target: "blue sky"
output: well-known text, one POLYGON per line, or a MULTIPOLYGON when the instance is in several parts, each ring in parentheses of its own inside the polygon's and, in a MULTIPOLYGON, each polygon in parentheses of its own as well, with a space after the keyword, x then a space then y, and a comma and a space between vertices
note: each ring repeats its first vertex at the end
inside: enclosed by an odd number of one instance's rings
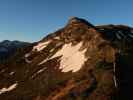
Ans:
POLYGON ((31 41, 29 42, 37 41, 44 37, 47 34, 53 32, 58 29, 64 26, 69 18, 71 16, 75 16, 87 19, 87 20, 93 24, 97 25, 102 24, 125 24, 131 26, 133 26, 133 8, 132 3, 133 5, 133 0, 0 0, 0 41, 7 39, 12 40, 31 41))

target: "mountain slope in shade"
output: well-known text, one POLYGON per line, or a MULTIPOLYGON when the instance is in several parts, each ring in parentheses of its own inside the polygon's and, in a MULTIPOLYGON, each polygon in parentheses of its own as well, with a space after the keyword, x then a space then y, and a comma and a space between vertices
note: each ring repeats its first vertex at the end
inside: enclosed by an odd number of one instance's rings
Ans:
POLYGON ((133 41, 133 29, 129 27, 121 25, 111 25, 95 26, 83 19, 74 17, 69 20, 67 24, 64 28, 60 29, 54 33, 50 34, 40 41, 33 44, 26 48, 22 49, 13 56, 7 64, 0 66, 0 99, 9 100, 117 100, 127 100, 128 94, 127 92, 128 86, 132 84, 132 80, 128 76, 132 71, 131 67, 132 63, 131 59, 133 54, 133 49, 132 45, 133 41), (121 86, 123 92, 121 93, 118 92, 121 86), (121 76, 125 73, 125 77, 121 76), (125 71, 125 66, 128 66, 125 71), (121 98, 120 98, 122 94, 124 96, 121 98), (128 71, 129 73, 126 73, 128 71), (122 72, 122 74, 119 73, 122 72))
POLYGON ((30 43, 25 42, 15 41, 3 40, 5 41, 0 42, 0 63, 5 63, 8 59, 9 57, 13 56, 18 49, 28 46, 30 43))

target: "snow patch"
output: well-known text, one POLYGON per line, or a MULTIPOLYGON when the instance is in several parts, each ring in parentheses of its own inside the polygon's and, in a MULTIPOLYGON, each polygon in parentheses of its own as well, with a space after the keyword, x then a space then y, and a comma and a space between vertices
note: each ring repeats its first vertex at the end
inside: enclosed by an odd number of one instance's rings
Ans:
POLYGON ((68 71, 76 72, 81 69, 82 66, 87 59, 86 59, 84 54, 86 50, 86 49, 82 51, 79 51, 80 47, 81 49, 82 43, 81 41, 80 43, 74 46, 73 47, 71 43, 67 44, 64 45, 61 50, 60 50, 54 55, 49 59, 51 59, 61 56, 62 56, 61 58, 60 67, 58 68, 62 69, 62 72, 70 72, 68 71))
POLYGON ((47 68, 45 67, 41 69, 35 73, 31 76, 33 78, 39 74, 40 73, 42 72, 47 68))
POLYGON ((47 46, 51 41, 50 40, 48 41, 39 43, 35 46, 34 46, 32 51, 40 51, 44 49, 46 46, 47 48, 47 46))
POLYGON ((42 72, 46 69, 46 67, 44 68, 39 70, 37 73, 38 74, 42 72))
POLYGON ((106 30, 103 28, 99 29, 102 30, 106 30))
POLYGON ((113 70, 114 74, 113 78, 115 87, 117 88, 118 87, 117 83, 117 79, 115 73, 116 75, 116 63, 113 63, 113 70))
POLYGON ((129 37, 133 38, 133 34, 128 34, 129 37))
POLYGON ((52 52, 56 49, 54 48, 49 51, 52 52))
POLYGON ((49 60, 49 58, 44 59, 42 62, 41 62, 37 65, 42 65, 43 64, 49 60))
POLYGON ((10 72, 9 75, 12 75, 16 72, 10 72))
POLYGON ((29 53, 25 54, 24 58, 25 56, 25 62, 27 63, 31 63, 33 61, 28 60, 28 58, 31 54, 32 53, 29 53))
POLYGON ((30 56, 32 54, 28 53, 26 54, 25 55, 26 58, 30 56))
POLYGON ((0 72, 1 73, 5 72, 6 70, 7 69, 2 69, 0 72))
POLYGON ((25 62, 27 63, 31 63, 33 61, 28 60, 28 58, 25 58, 25 62))
POLYGON ((120 36, 125 37, 124 33, 120 31, 118 31, 119 35, 122 35, 120 36))
POLYGON ((14 84, 13 84, 7 88, 4 88, 0 89, 0 94, 11 91, 17 87, 15 86, 19 85, 16 83, 14 84))
POLYGON ((61 37, 57 36, 53 38, 59 40, 60 38, 61 37))
POLYGON ((119 40, 122 39, 122 38, 119 33, 116 33, 116 36, 119 40))

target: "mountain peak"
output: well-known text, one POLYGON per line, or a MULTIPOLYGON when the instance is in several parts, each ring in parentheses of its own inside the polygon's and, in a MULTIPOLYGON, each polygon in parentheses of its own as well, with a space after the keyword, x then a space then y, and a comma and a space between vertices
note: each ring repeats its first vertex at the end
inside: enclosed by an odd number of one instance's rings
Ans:
MULTIPOLYGON (((75 100, 79 99, 86 100, 109 100, 116 97, 117 93, 122 85, 122 96, 124 93, 124 97, 131 89, 129 88, 133 85, 133 80, 128 76, 131 76, 133 71, 132 67, 133 65, 132 61, 133 55, 133 32, 130 27, 124 27, 120 25, 112 25, 94 26, 90 23, 84 19, 76 17, 71 17, 67 25, 61 29, 51 34, 50 34, 40 41, 36 42, 25 48, 25 47, 20 50, 17 50, 16 56, 11 57, 7 63, 0 66, 0 100, 18 100, 18 98, 22 99, 31 100, 75 100)), ((5 53, 6 49, 2 47, 1 51, 2 51, 1 55, 5 53)), ((4 57, 0 56, 2 58, 4 57)))
POLYGON ((82 18, 76 17, 70 17, 68 23, 69 24, 82 23, 83 23, 91 27, 94 27, 91 23, 86 20, 82 18))

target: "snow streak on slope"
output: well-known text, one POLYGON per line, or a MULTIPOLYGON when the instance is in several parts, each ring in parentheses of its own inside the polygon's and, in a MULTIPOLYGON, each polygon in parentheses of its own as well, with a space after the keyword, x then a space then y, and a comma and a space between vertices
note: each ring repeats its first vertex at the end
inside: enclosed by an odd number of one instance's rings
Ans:
POLYGON ((28 58, 31 54, 32 53, 29 53, 25 54, 24 58, 25 56, 25 62, 27 63, 31 63, 33 61, 28 60, 28 58))
POLYGON ((7 88, 4 88, 0 89, 0 94, 10 91, 16 88, 17 84, 18 83, 16 83, 12 85, 7 88))
POLYGON ((44 49, 51 41, 50 40, 48 41, 39 43, 35 46, 33 47, 33 51, 40 51, 44 49))
POLYGON ((74 46, 71 45, 71 43, 67 44, 64 45, 61 50, 59 50, 56 54, 52 56, 53 57, 49 59, 52 59, 56 57, 61 56, 63 56, 61 58, 60 67, 58 68, 62 69, 62 72, 69 72, 70 71, 75 72, 81 69, 82 66, 87 59, 85 58, 84 54, 86 50, 80 51, 78 50, 81 48, 82 44, 81 41, 80 43, 74 46))

